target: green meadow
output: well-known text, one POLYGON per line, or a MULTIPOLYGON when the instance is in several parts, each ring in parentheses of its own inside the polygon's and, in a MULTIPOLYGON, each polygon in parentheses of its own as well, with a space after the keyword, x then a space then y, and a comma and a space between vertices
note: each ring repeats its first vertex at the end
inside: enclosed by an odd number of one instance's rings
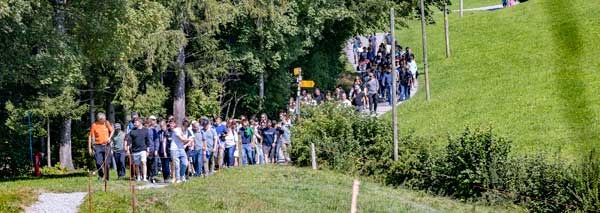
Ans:
POLYGON ((500 134, 513 140, 513 154, 545 153, 558 156, 568 160, 574 159, 583 152, 596 147, 600 136, 599 120, 600 106, 600 75, 597 71, 600 67, 600 18, 597 14, 600 6, 596 1, 576 0, 571 1, 555 0, 532 0, 514 7, 495 11, 466 12, 461 19, 455 11, 449 16, 452 57, 446 58, 445 49, 443 19, 441 14, 436 15, 436 23, 427 26, 427 37, 431 99, 426 103, 423 69, 420 22, 414 21, 409 22, 410 27, 397 31, 397 38, 403 47, 413 47, 419 66, 419 92, 415 98, 398 107, 400 134, 414 130, 418 135, 435 138, 445 138, 458 133, 466 127, 491 126, 500 134))

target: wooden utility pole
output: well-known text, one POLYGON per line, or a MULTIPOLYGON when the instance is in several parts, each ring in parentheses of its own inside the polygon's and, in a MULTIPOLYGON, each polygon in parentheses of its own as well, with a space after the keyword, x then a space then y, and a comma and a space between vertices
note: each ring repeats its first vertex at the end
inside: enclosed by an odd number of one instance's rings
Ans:
POLYGON ((430 98, 429 80, 428 71, 427 47, 426 42, 426 25, 425 21, 424 4, 424 0, 420 0, 421 21, 422 35, 423 54, 424 68, 425 77, 426 95, 426 101, 429 102, 430 98))
POLYGON ((444 0, 444 20, 445 32, 446 50, 446 56, 447 58, 451 56, 450 45, 449 30, 448 13, 447 4, 447 0, 444 0))
POLYGON ((50 167, 51 167, 51 151, 50 134, 50 120, 47 116, 47 147, 47 152, 46 156, 47 160, 47 166, 50 167))
POLYGON ((463 0, 460 0, 459 7, 460 7, 459 11, 460 15, 460 17, 463 17, 463 0))
POLYGON ((397 104, 397 87, 396 80, 397 74, 395 62, 395 29, 394 8, 390 8, 390 31, 392 39, 391 49, 392 65, 392 89, 391 93, 392 97, 393 124, 393 143, 394 157, 394 161, 398 161, 398 131, 397 127, 398 122, 396 106, 397 104))

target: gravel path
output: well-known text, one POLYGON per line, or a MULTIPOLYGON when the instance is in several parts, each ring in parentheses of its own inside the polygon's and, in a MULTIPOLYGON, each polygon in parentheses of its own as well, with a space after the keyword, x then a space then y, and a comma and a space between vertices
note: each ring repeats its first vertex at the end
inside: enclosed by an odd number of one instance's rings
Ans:
POLYGON ((84 199, 87 194, 86 192, 76 192, 72 193, 42 193, 39 197, 37 202, 31 206, 25 209, 24 213, 54 213, 58 212, 65 213, 78 212, 78 206, 82 203, 84 199))

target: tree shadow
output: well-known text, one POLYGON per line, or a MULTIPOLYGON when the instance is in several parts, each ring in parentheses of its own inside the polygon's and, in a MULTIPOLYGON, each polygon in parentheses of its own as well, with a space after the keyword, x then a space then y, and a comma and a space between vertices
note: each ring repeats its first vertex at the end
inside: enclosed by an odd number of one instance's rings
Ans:
POLYGON ((556 53, 553 58, 548 59, 553 61, 557 69, 554 73, 555 87, 559 98, 566 110, 561 112, 564 120, 570 131, 571 141, 576 140, 577 142, 588 141, 598 136, 593 125, 594 113, 590 106, 591 102, 586 95, 585 77, 580 60, 583 54, 583 41, 581 33, 581 27, 578 20, 576 10, 573 6, 574 2, 561 0, 552 0, 544 2, 545 14, 551 26, 554 49, 556 53))

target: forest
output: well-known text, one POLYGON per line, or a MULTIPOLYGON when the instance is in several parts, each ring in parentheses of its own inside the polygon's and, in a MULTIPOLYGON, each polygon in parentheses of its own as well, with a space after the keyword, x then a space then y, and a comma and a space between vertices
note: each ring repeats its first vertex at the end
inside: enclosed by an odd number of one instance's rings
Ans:
MULTIPOLYGON (((397 27, 405 26, 404 21, 419 17, 419 0, 119 0, 2 0, 0 6, 0 175, 5 178, 24 174, 31 171, 33 153, 40 152, 47 155, 43 165, 72 169, 89 167, 91 159, 86 153, 85 147, 90 124, 98 112, 105 112, 110 122, 126 123, 131 112, 139 112, 141 116, 156 115, 162 117, 173 114, 179 122, 186 116, 197 118, 201 116, 230 118, 263 112, 273 114, 286 108, 289 98, 294 96, 297 85, 291 70, 295 67, 302 67, 304 79, 313 79, 319 88, 330 89, 335 87, 340 76, 348 70, 347 62, 341 60, 343 47, 352 36, 388 31, 389 27, 389 8, 395 7, 397 27)), ((442 7, 443 0, 426 0, 426 14, 432 23, 431 14, 442 7)))

